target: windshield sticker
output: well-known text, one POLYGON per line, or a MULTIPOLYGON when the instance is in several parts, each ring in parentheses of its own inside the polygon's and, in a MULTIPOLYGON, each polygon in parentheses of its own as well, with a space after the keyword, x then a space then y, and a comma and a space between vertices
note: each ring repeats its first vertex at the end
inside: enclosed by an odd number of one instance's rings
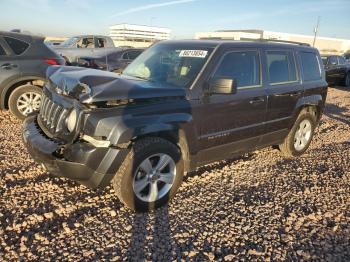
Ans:
POLYGON ((190 57, 201 58, 205 58, 207 55, 208 51, 204 50, 181 50, 180 54, 179 52, 179 57, 190 57))

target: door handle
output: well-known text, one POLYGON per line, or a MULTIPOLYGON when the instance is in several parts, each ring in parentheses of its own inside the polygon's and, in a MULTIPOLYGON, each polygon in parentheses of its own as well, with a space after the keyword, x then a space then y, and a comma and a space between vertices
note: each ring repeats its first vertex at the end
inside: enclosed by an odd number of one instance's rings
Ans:
POLYGON ((7 70, 14 68, 18 67, 17 66, 17 65, 9 63, 4 63, 6 64, 2 64, 0 67, 7 70))
POLYGON ((254 99, 249 101, 249 103, 253 105, 254 104, 259 104, 265 102, 265 99, 263 98, 254 98, 254 99))

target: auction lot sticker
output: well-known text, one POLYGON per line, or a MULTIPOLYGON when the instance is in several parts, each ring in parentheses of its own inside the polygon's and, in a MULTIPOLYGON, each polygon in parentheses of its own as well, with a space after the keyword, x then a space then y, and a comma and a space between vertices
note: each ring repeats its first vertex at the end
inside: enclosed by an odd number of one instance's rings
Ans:
POLYGON ((201 58, 205 58, 208 52, 209 51, 203 50, 181 50, 180 54, 179 52, 179 57, 192 57, 201 58))

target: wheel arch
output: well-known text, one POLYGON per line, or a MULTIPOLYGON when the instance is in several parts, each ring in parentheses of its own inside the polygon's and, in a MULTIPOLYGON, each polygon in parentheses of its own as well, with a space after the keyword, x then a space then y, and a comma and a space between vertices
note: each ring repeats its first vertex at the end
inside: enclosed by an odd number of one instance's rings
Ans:
POLYGON ((310 96, 304 97, 303 98, 299 100, 296 106, 295 114, 294 115, 294 119, 296 119, 302 110, 306 110, 310 112, 311 113, 315 114, 316 120, 319 121, 323 110, 324 105, 322 96, 320 95, 314 95, 310 96))
POLYGON ((169 129, 165 130, 161 130, 153 132, 140 134, 134 137, 132 140, 133 143, 141 139, 143 139, 149 137, 159 137, 164 139, 172 143, 178 147, 185 165, 185 169, 186 173, 190 168, 190 152, 188 142, 186 135, 186 132, 182 129, 169 129))
POLYGON ((12 92, 17 88, 24 85, 29 83, 36 86, 42 87, 44 86, 45 78, 36 76, 25 76, 27 77, 23 77, 17 78, 6 85, 4 89, 3 89, 1 93, 0 108, 3 109, 9 109, 8 104, 9 98, 12 92))

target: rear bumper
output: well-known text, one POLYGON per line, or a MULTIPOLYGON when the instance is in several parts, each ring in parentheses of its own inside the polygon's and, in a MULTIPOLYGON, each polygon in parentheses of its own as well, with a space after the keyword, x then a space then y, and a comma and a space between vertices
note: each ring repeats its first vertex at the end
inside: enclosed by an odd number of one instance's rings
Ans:
POLYGON ((91 188, 104 187, 108 185, 114 176, 127 154, 129 149, 118 149, 109 147, 103 148, 97 148, 86 142, 77 142, 71 145, 64 145, 59 142, 48 138, 41 130, 36 121, 36 115, 32 115, 25 120, 23 124, 23 130, 22 135, 23 141, 27 148, 29 153, 35 161, 43 164, 47 168, 49 172, 56 176, 68 178, 76 181, 79 183, 91 188))

